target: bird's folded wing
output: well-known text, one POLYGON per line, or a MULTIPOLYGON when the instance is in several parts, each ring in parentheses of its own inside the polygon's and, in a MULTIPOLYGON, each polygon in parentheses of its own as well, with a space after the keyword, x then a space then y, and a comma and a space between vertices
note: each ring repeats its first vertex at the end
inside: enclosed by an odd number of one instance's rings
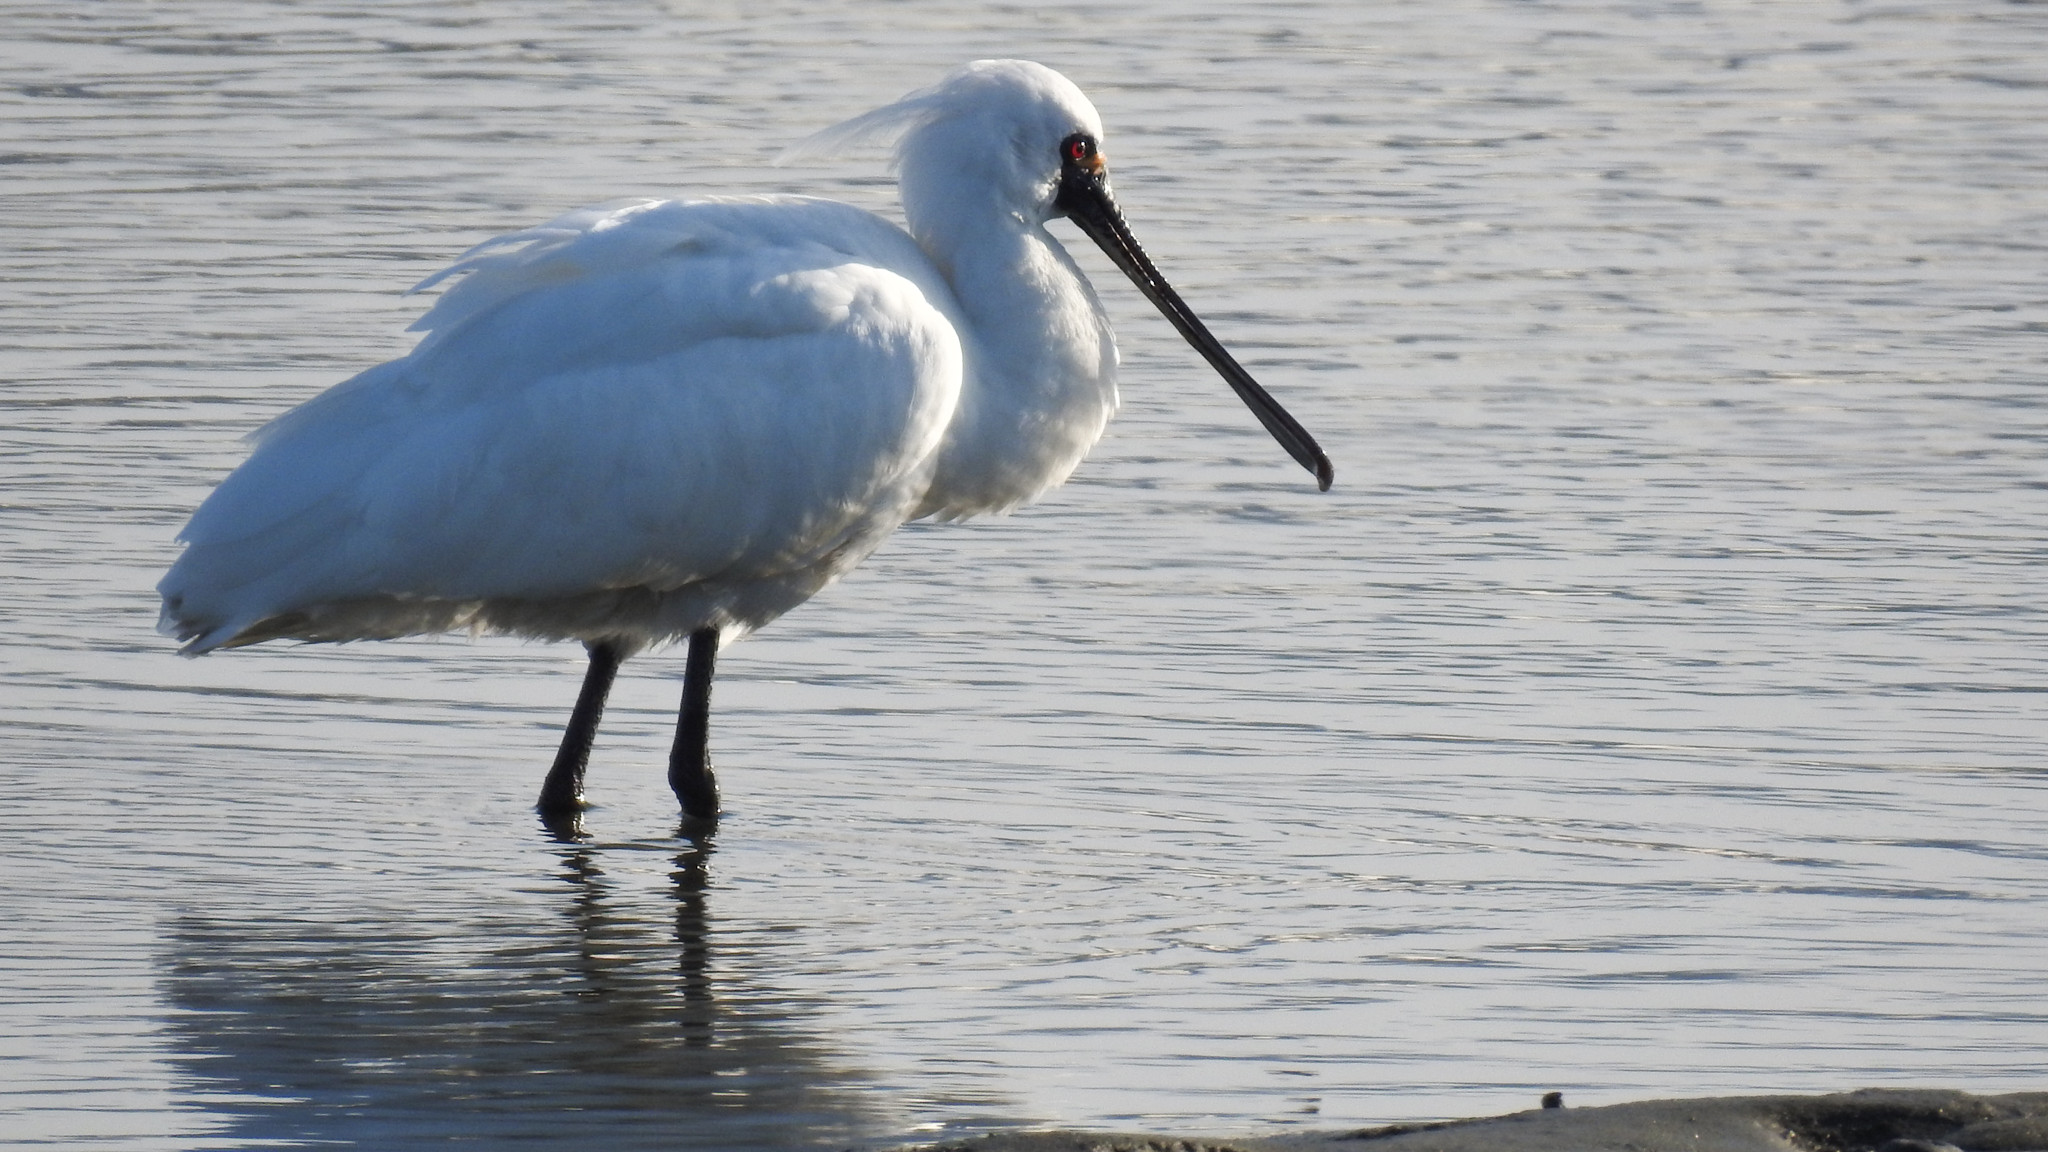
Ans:
POLYGON ((461 600, 564 595, 612 586, 674 587, 707 578, 755 576, 815 563, 878 515, 901 517, 953 411, 963 368, 949 294, 907 236, 876 217, 831 202, 632 202, 583 212, 479 247, 450 270, 466 274, 420 322, 431 334, 407 357, 366 371, 259 430, 254 453, 197 512, 183 535, 190 547, 160 587, 214 632, 322 601, 371 596, 461 600))

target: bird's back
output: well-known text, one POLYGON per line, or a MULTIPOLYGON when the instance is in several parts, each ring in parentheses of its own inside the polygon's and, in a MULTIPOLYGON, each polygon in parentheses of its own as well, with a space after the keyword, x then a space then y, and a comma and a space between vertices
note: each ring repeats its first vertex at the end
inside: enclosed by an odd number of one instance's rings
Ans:
POLYGON ((747 631, 789 608, 865 556, 917 506, 962 385, 962 349, 950 290, 907 234, 872 215, 831 201, 780 199, 706 202, 645 201, 596 207, 481 245, 440 276, 462 275, 415 327, 429 331, 412 353, 337 385, 257 432, 255 451, 197 511, 181 537, 189 547, 162 583, 165 627, 195 651, 271 638, 356 639, 466 626, 550 637, 662 639, 708 626, 747 631))

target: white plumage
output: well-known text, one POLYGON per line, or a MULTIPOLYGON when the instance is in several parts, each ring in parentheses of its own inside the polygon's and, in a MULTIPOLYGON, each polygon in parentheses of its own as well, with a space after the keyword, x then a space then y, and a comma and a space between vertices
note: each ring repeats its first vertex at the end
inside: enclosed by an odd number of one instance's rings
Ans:
MULTIPOLYGON (((1096 441, 1116 404, 1113 338, 1095 293, 1044 224, 1073 215, 1181 326, 1209 339, 1127 238, 1096 149, 1102 126, 1087 98, 1056 72, 1021 61, 981 61, 931 88, 813 138, 816 149, 894 135, 908 231, 851 206, 806 197, 612 202, 486 242, 419 287, 453 282, 414 327, 428 332, 411 353, 340 384, 259 430, 251 456, 201 506, 180 536, 188 548, 162 581, 163 627, 195 654, 277 638, 336 641, 465 629, 585 642, 616 661, 647 645, 693 635, 706 643, 702 691, 708 708, 709 652, 787 611, 863 560, 903 521, 1009 509, 1065 479, 1096 441), (1106 236, 1123 237, 1137 270, 1106 236)), ((1285 443, 1281 420, 1321 459, 1307 435, 1250 383, 1276 416, 1248 402, 1285 443)), ((577 801, 587 734, 574 766, 577 801)))
POLYGON ((743 632, 772 619, 863 558, 928 496, 936 450, 958 403, 965 371, 951 294, 903 232, 866 213, 825 201, 646 203, 578 211, 542 228, 497 239, 442 274, 467 273, 417 325, 430 333, 409 356, 364 372, 259 431, 254 454, 202 506, 183 534, 189 548, 164 582, 167 619, 196 651, 281 636, 340 641, 466 627, 552 638, 668 640, 707 626, 743 632))

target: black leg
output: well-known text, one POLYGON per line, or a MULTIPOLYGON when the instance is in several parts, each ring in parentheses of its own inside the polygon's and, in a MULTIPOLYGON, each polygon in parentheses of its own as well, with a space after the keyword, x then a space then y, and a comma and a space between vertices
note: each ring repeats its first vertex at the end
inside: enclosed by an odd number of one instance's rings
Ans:
POLYGON ((588 671, 553 765, 543 785, 537 808, 544 818, 559 819, 573 816, 584 807, 583 782, 588 759, 609 692, 622 659, 620 647, 614 641, 587 642, 590 660, 588 671))
POLYGON ((677 733, 670 760, 669 781, 687 816, 703 819, 715 819, 719 809, 716 783, 709 760, 708 735, 711 690, 719 641, 718 629, 705 628, 690 634, 684 687, 677 733))

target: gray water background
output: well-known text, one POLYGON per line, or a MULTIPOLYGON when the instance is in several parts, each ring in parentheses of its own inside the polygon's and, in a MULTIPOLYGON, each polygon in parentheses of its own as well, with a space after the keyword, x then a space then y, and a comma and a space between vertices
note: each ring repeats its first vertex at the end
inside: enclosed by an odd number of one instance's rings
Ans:
POLYGON ((1246 1131, 1517 1110, 1556 1088, 1571 1102, 1896 1084, 2039 1090, 2048 1042, 2048 709, 2048 444, 2048 5, 2016 3, 1220 3, 986 7, 963 4, 103 3, 0 7, 0 559, 0 1126, 24 1147, 774 1147, 868 1144, 1021 1123, 1246 1131), (1322 496, 1085 241, 1076 245, 1122 333, 1126 409, 1074 482, 1012 518, 906 529, 859 572, 724 658, 714 739, 731 812, 711 842, 682 839, 660 775, 681 662, 672 652, 629 663, 595 757, 586 843, 548 840, 529 808, 581 672, 575 647, 458 639, 239 651, 183 662, 154 631, 154 585, 185 515, 243 452, 237 438, 291 404, 409 346, 407 287, 483 237, 617 195, 806 190, 893 210, 879 156, 780 170, 766 163, 791 141, 985 55, 1028 55, 1067 71, 1104 111, 1118 187, 1140 235, 1194 306, 1330 449, 1339 481, 1322 496))

